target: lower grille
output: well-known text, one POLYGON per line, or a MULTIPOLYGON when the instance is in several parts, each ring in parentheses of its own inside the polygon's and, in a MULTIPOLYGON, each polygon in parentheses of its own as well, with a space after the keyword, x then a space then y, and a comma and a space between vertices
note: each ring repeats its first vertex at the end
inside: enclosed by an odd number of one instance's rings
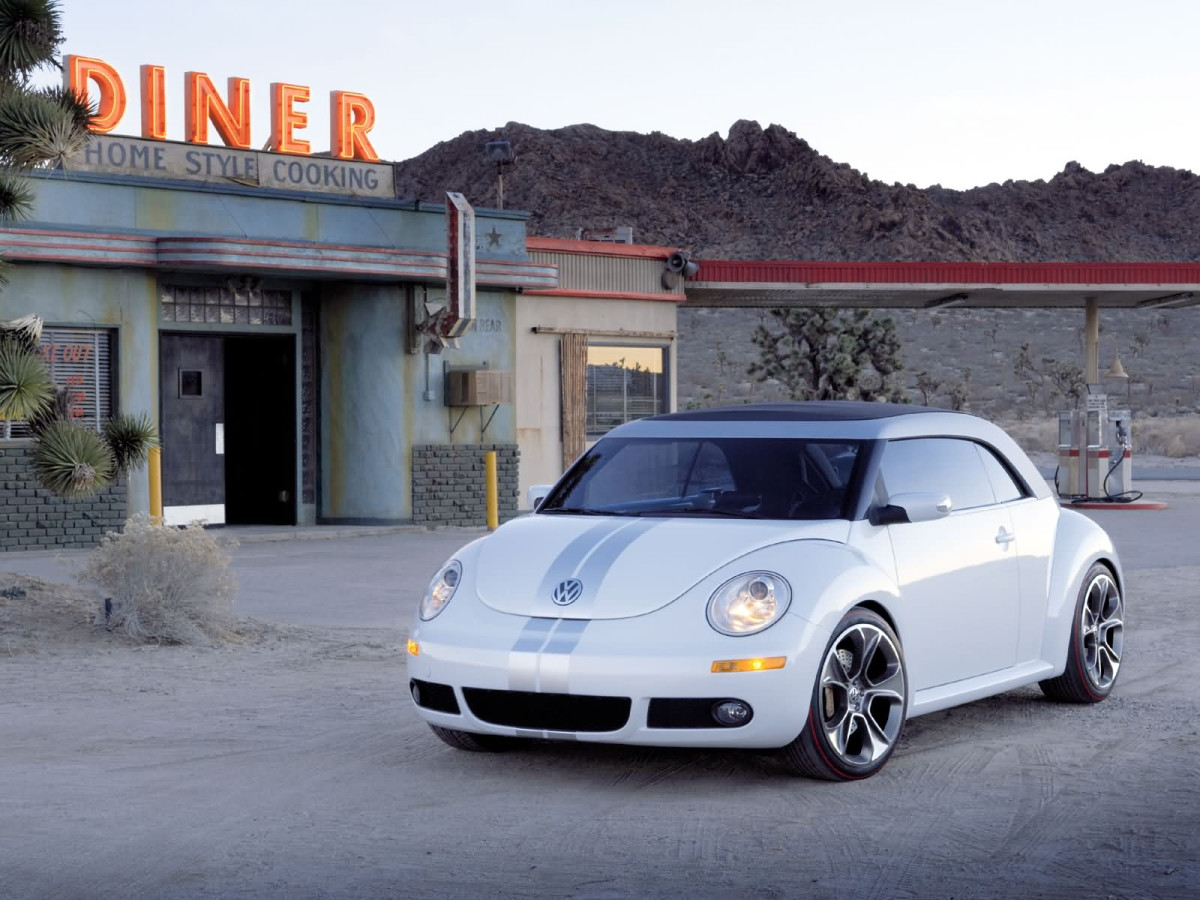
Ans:
POLYGON ((420 707, 436 711, 455 714, 461 714, 452 686, 412 679, 410 683, 410 690, 414 700, 420 707))
POLYGON ((607 732, 620 730, 628 722, 631 706, 630 698, 464 688, 463 694, 469 710, 480 720, 493 724, 526 729, 577 732, 607 732))

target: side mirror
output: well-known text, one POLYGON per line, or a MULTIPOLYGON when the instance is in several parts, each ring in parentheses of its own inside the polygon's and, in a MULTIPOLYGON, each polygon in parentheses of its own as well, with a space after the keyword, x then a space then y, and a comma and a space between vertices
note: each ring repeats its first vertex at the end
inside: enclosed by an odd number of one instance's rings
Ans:
POLYGON ((953 508, 951 499, 947 495, 930 492, 912 492, 899 494, 889 497, 888 505, 875 508, 870 515, 872 523, 878 525, 887 525, 931 521, 942 518, 949 514, 953 508))
POLYGON ((544 484, 540 485, 533 485, 528 488, 526 498, 527 504, 530 509, 536 511, 548 495, 553 488, 553 484, 544 484))

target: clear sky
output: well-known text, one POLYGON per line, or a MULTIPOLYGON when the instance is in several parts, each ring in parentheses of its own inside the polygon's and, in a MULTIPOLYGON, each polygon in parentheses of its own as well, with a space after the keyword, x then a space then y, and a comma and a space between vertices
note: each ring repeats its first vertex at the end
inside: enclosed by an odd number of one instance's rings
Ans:
POLYGON ((963 188, 1009 179, 1050 178, 1072 159, 1095 171, 1132 159, 1200 171, 1200 132, 1195 93, 1200 83, 1200 4, 1191 0, 1037 0, 691 0, 682 3, 653 0, 211 0, 62 0, 68 53, 102 58, 117 67, 129 91, 129 109, 118 133, 138 134, 138 66, 151 63, 167 66, 168 138, 182 139, 183 72, 204 70, 221 87, 231 75, 251 78, 254 147, 269 138, 269 84, 275 80, 312 87, 309 137, 316 151, 328 147, 328 95, 331 90, 359 91, 373 99, 379 120, 370 137, 383 159, 406 159, 466 131, 518 121, 544 129, 585 121, 612 130, 657 131, 688 140, 727 130, 739 118, 781 124, 830 157, 884 181, 963 188))

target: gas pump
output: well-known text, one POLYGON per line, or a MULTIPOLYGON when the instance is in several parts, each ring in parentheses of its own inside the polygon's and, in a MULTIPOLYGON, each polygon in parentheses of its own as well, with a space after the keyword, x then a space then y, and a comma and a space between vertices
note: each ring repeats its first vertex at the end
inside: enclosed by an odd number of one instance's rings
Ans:
POLYGON ((1103 484, 1108 472, 1110 452, 1106 441, 1107 433, 1107 396, 1102 394, 1091 394, 1086 397, 1085 422, 1086 456, 1085 489, 1084 493, 1088 499, 1098 499, 1106 497, 1103 484))
POLYGON ((1129 410, 1109 410, 1106 394, 1091 394, 1086 397, 1086 410, 1063 411, 1059 413, 1058 470, 1056 476, 1056 487, 1061 497, 1094 500, 1127 500, 1132 491, 1131 414, 1129 410))
POLYGON ((1113 449, 1108 473, 1102 486, 1105 495, 1109 497, 1118 497, 1132 492, 1131 410, 1109 410, 1108 415, 1113 441, 1113 449))
POLYGON ((1083 486, 1081 476, 1080 455, 1083 433, 1083 417, 1079 410, 1059 411, 1058 462, 1055 478, 1058 495, 1065 497, 1075 497, 1083 494, 1083 486))

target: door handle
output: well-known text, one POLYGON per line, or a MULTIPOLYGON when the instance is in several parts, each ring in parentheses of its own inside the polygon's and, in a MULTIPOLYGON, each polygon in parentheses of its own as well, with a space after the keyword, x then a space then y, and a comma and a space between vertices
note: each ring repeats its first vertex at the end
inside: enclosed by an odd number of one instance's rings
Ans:
POLYGON ((1009 543, 1016 539, 1016 536, 1014 532, 1010 532, 1001 527, 999 532, 995 538, 995 543, 1004 545, 1006 548, 1009 543))

